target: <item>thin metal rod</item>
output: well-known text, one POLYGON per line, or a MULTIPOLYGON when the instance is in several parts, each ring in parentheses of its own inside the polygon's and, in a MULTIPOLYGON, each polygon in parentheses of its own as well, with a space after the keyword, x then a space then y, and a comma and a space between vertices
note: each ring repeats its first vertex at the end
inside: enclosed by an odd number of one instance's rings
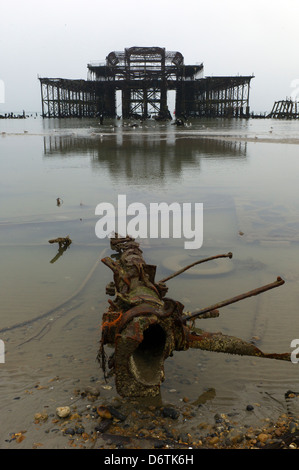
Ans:
POLYGON ((282 278, 278 277, 276 281, 272 283, 255 289, 226 300, 225 300, 206 308, 194 311, 189 315, 183 317, 183 321, 185 322, 196 317, 198 317, 210 311, 216 310, 220 308, 231 304, 252 296, 255 296, 259 294, 269 290, 281 286, 286 282, 282 278))
POLYGON ((200 260, 197 261, 177 271, 171 275, 159 281, 160 282, 165 282, 173 278, 191 268, 196 265, 209 261, 214 260, 218 258, 222 258, 227 257, 232 258, 233 255, 230 251, 229 253, 216 255, 212 257, 207 258, 200 260))

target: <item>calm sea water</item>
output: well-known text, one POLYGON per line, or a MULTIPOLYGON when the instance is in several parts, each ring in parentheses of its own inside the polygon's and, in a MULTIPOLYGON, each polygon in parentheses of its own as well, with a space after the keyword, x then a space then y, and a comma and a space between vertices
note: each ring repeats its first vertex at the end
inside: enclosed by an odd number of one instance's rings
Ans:
MULTIPOLYGON (((299 123, 268 120, 192 120, 183 129, 168 123, 146 122, 132 128, 132 122, 105 120, 103 127, 95 120, 44 120, 34 117, 24 120, 0 120, 0 292, 1 304, 0 339, 5 343, 5 363, 0 365, 0 406, 8 429, 19 424, 15 411, 24 424, 45 398, 29 401, 25 410, 13 399, 38 382, 47 383, 50 378, 58 376, 65 387, 77 380, 87 384, 92 376, 102 381, 102 373, 96 361, 102 313, 107 309, 106 284, 112 280, 112 273, 99 260, 110 253, 109 242, 96 237, 95 226, 99 218, 94 211, 100 202, 108 202, 117 207, 118 195, 127 195, 127 203, 140 202, 147 207, 152 202, 203 203, 203 246, 196 250, 184 250, 184 239, 140 239, 146 261, 157 266, 157 280, 197 259, 233 251, 233 259, 204 265, 169 281, 169 296, 184 303, 186 312, 207 306, 274 281, 278 275, 285 279, 285 285, 261 295, 221 309, 219 319, 197 320, 196 326, 214 332, 218 331, 252 341, 265 352, 290 352, 290 342, 299 336, 298 306, 299 260, 299 196, 298 187, 299 165, 299 123), (74 242, 62 256, 57 256, 57 246, 49 244, 47 240, 68 235, 74 242)), ((248 403, 256 404, 255 418, 272 417, 285 411, 284 393, 289 389, 299 391, 299 364, 264 359, 240 357, 195 350, 175 353, 165 364, 166 379, 161 388, 162 400, 179 405, 184 395, 194 400, 207 389, 214 389, 213 399, 206 404, 202 414, 237 411, 244 420, 249 419, 244 411, 248 403)), ((63 395, 63 388, 47 390, 47 399, 58 401, 63 395)), ((108 397, 117 395, 112 378, 110 391, 103 391, 108 397)))

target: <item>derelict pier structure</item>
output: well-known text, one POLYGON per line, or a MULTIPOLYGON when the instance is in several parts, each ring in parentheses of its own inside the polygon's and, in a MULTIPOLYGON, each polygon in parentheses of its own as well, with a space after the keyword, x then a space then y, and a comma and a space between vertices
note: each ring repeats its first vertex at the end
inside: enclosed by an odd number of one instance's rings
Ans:
POLYGON ((39 78, 41 86, 42 114, 43 118, 88 117, 104 116, 115 117, 119 114, 124 118, 134 117, 164 119, 171 118, 168 106, 169 91, 175 94, 175 106, 176 116, 221 117, 249 117, 249 98, 250 82, 253 76, 225 76, 203 77, 203 64, 191 65, 185 65, 183 56, 179 51, 171 52, 159 47, 130 47, 121 52, 114 51, 109 53, 104 64, 88 64, 88 80, 77 80, 58 78, 39 78), (117 112, 117 96, 121 104, 121 113, 117 112))
POLYGON ((276 101, 274 104, 270 114, 267 116, 271 118, 284 119, 299 119, 299 103, 298 101, 294 101, 290 99, 285 99, 287 100, 276 101))

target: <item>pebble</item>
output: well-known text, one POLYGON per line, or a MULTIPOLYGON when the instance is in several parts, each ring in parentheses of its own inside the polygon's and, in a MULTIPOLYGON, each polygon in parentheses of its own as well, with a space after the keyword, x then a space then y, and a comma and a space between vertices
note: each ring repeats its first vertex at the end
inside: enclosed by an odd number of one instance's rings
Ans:
POLYGON ((209 442, 211 445, 214 445, 218 443, 219 441, 219 437, 217 436, 215 436, 211 438, 209 442))
POLYGON ((80 435, 84 433, 85 431, 86 430, 82 427, 78 427, 80 428, 76 428, 76 434, 79 434, 80 435))
POLYGON ((64 430, 64 434, 67 435, 75 435, 76 432, 75 429, 71 428, 68 428, 64 430))
POLYGON ((117 409, 111 406, 108 406, 107 408, 111 415, 115 418, 120 421, 125 421, 126 419, 126 415, 125 415, 117 410, 117 409))
POLYGON ((34 418, 36 422, 45 421, 48 419, 48 414, 44 412, 45 413, 36 413, 34 417, 34 418))
POLYGON ((292 433, 296 432, 297 430, 298 432, 298 423, 294 421, 292 421, 289 425, 289 431, 292 433))
POLYGON ((64 418, 68 417, 71 412, 71 411, 70 407, 66 406, 62 406, 64 407, 57 407, 56 409, 56 413, 60 418, 64 418))
POLYGON ((112 419, 112 415, 110 411, 106 407, 102 406, 99 406, 96 411, 97 411, 97 413, 101 418, 108 419, 112 419))
POLYGON ((95 431, 101 433, 102 433, 106 432, 111 425, 112 423, 112 421, 108 419, 102 419, 95 427, 95 431))
POLYGON ((230 430, 226 440, 232 444, 236 444, 240 443, 244 440, 244 436, 242 432, 240 430, 236 429, 231 429, 233 430, 230 430))
POLYGON ((178 419, 179 415, 180 417, 180 412, 177 410, 173 408, 169 407, 164 407, 162 411, 163 416, 165 417, 169 417, 173 419, 178 419))
POLYGON ((269 434, 261 433, 258 436, 258 438, 259 442, 264 443, 271 437, 269 434))
MULTIPOLYGON (((293 449, 298 447, 299 421, 286 415, 281 415, 278 420, 265 418, 259 428, 239 423, 242 417, 238 412, 216 413, 212 423, 201 421, 201 410, 182 395, 181 404, 177 405, 170 404, 163 406, 157 404, 144 406, 132 401, 109 399, 98 400, 95 405, 86 404, 93 387, 84 389, 87 395, 82 396, 79 389, 77 393, 79 401, 81 396, 81 404, 70 407, 66 406, 57 407, 56 414, 37 412, 34 417, 40 426, 46 423, 45 416, 52 417, 53 429, 48 429, 44 432, 55 432, 62 431, 64 435, 72 439, 70 442, 73 447, 87 447, 92 446, 97 438, 100 447, 111 448, 119 447, 124 448, 140 444, 152 446, 156 448, 176 448, 187 445, 191 448, 238 448, 242 449, 255 448, 288 448, 293 449), (110 444, 107 440, 107 431, 112 437, 110 444), (66 418, 68 421, 59 420, 56 416, 66 418), (136 444, 135 438, 139 439, 136 444)), ((252 411, 258 404, 244 406, 247 411, 252 411)), ((48 419, 46 427, 50 428, 48 419)))

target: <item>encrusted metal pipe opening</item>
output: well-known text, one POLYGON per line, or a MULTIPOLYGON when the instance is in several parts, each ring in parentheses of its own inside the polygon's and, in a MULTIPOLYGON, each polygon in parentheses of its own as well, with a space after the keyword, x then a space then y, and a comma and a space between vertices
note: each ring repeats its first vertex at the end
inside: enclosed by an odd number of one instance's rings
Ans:
POLYGON ((145 385, 155 385, 160 384, 163 379, 164 361, 165 358, 164 353, 166 341, 166 334, 163 328, 159 324, 155 323, 146 328, 143 333, 143 339, 130 357, 129 360, 129 364, 131 372, 137 380, 145 385))

